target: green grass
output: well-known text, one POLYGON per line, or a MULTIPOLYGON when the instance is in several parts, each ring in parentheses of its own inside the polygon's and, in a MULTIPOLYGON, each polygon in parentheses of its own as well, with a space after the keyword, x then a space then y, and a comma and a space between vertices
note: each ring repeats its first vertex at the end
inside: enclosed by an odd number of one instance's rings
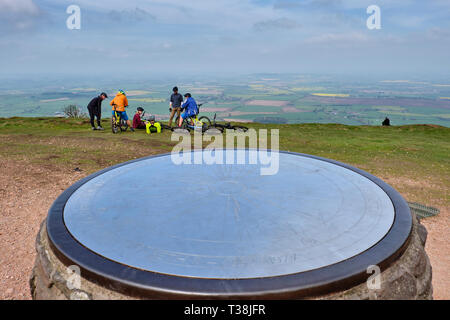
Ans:
MULTIPOLYGON (((394 186, 408 195, 410 201, 443 206, 449 206, 450 166, 450 128, 431 125, 413 125, 388 127, 374 126, 350 126, 338 124, 305 124, 271 125, 254 123, 247 126, 254 129, 279 129, 280 137, 280 149, 290 151, 311 154, 344 162, 358 167, 382 178, 392 178, 417 182, 417 187, 396 182, 394 186), (421 189, 421 184, 426 185, 425 190, 421 189)), ((64 170, 79 167, 88 173, 125 161, 154 154, 169 152, 176 143, 171 141, 171 132, 166 131, 161 134, 148 135, 141 131, 134 133, 128 132, 114 135, 109 129, 109 119, 103 120, 104 132, 91 131, 88 120, 56 118, 0 118, 0 158, 24 161, 37 165, 53 166, 64 170)))

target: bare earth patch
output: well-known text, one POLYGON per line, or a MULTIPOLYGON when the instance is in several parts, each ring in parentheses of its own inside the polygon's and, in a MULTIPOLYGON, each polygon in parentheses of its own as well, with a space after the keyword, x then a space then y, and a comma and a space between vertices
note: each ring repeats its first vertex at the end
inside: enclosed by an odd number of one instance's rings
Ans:
POLYGON ((235 111, 233 112, 227 113, 224 115, 233 116, 250 115, 268 115, 277 114, 277 112, 249 112, 235 111))
POLYGON ((203 108, 202 106, 201 111, 202 112, 226 112, 228 111, 232 109, 230 108, 216 107, 218 108, 211 107, 203 108))
POLYGON ((217 89, 213 89, 204 88, 200 89, 195 89, 191 90, 192 94, 203 95, 219 95, 223 94, 223 90, 217 89))
POLYGON ((60 193, 75 182, 83 177, 84 173, 58 171, 51 167, 35 166, 20 162, 0 158, 0 202, 0 223, 0 299, 31 299, 28 281, 34 263, 35 255, 34 241, 41 223, 45 218, 51 205, 60 193))
POLYGON ((276 100, 252 100, 248 102, 247 101, 246 105, 253 106, 264 106, 281 107, 289 105, 290 102, 288 101, 276 100))
POLYGON ((284 111, 282 112, 290 113, 307 112, 309 111, 305 110, 301 110, 294 107, 285 107, 281 109, 284 111))
POLYGON ((254 120, 245 119, 225 118, 224 121, 228 122, 245 123, 252 123, 253 121, 254 120))
POLYGON ((441 212, 438 216, 422 219, 421 223, 427 228, 428 236, 425 249, 430 259, 433 270, 432 281, 434 294, 433 298, 439 300, 450 299, 450 245, 449 241, 450 219, 450 206, 447 199, 436 198, 430 190, 438 188, 446 188, 445 186, 437 185, 424 181, 417 181, 404 177, 385 177, 384 180, 398 190, 407 201, 418 202, 430 206, 438 208, 441 212))

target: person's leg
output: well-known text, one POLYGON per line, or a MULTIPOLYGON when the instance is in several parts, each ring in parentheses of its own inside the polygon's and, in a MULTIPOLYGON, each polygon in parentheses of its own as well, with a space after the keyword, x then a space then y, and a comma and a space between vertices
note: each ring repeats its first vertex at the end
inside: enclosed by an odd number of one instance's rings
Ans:
POLYGON ((181 118, 181 108, 177 108, 176 112, 177 114, 177 118, 181 118))
POLYGON ((178 128, 179 127, 181 127, 184 119, 185 114, 182 114, 179 118, 178 128))
POLYGON ((133 133, 135 131, 134 128, 133 128, 131 123, 126 112, 127 111, 123 111, 121 116, 123 120, 125 120, 128 126, 133 133))
POLYGON ((170 127, 172 124, 173 118, 175 114, 176 111, 175 108, 172 108, 172 110, 170 114, 170 117, 168 125, 170 127))
POLYGON ((102 129, 101 122, 101 113, 97 113, 96 118, 97 116, 97 120, 98 128, 102 129))
POLYGON ((94 122, 95 116, 92 110, 90 109, 88 109, 89 113, 91 126, 93 130, 95 130, 95 126, 94 122))

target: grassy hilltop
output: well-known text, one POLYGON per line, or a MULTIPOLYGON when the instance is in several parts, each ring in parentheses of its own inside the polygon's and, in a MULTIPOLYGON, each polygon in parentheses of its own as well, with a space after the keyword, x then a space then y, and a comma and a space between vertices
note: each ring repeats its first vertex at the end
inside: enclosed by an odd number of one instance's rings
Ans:
MULTIPOLYGON (((441 207, 448 207, 450 202, 449 194, 450 178, 450 128, 431 125, 412 125, 392 127, 370 126, 349 126, 337 124, 279 124, 273 125, 252 123, 247 126, 256 129, 280 129, 280 149, 320 156, 348 163, 371 173, 387 181, 403 194, 408 201, 415 201, 441 207)), ((72 170, 79 167, 86 175, 106 167, 129 160, 154 154, 169 152, 175 144, 171 139, 171 132, 167 131, 160 134, 147 135, 143 132, 129 132, 113 135, 109 129, 109 119, 104 120, 105 132, 91 131, 88 120, 78 119, 50 118, 0 118, 0 159, 16 160, 60 170, 72 170)))

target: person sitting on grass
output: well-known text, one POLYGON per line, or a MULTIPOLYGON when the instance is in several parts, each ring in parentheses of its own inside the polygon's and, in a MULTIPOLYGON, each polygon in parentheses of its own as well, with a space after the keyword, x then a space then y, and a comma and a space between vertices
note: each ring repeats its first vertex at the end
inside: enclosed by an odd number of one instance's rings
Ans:
POLYGON ((146 129, 146 126, 147 122, 142 120, 142 115, 143 117, 144 110, 142 107, 138 107, 137 110, 136 114, 134 115, 133 122, 133 128, 136 129, 146 129))
POLYGON ((115 111, 118 113, 121 118, 127 122, 128 127, 130 127, 130 130, 134 132, 135 131, 133 127, 132 127, 129 119, 125 110, 126 107, 128 107, 128 101, 125 93, 123 90, 119 90, 119 91, 116 96, 110 103, 112 107, 112 115, 114 116, 115 111))
POLYGON ((192 97, 190 93, 187 93, 183 96, 188 99, 184 102, 181 107, 185 111, 181 116, 178 125, 180 127, 182 126, 183 120, 192 117, 196 116, 199 112, 199 110, 196 101, 192 97))

